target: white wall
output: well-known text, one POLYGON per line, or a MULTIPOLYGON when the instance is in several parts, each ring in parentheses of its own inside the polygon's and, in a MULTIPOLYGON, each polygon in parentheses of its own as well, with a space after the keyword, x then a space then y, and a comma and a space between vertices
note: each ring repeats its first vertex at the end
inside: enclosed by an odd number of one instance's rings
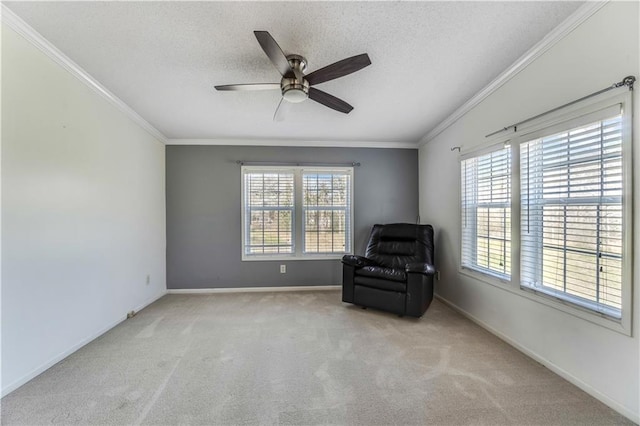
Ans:
POLYGON ((640 77, 639 36, 640 11, 638 2, 611 3, 604 7, 450 127, 420 148, 420 213, 423 223, 433 223, 437 233, 436 243, 437 265, 442 277, 435 287, 438 295, 518 347, 527 352, 634 421, 639 422, 640 302, 640 217, 640 148, 639 142, 640 124, 638 119, 640 82, 636 84, 634 104, 634 222, 636 226, 634 264, 636 286, 633 303, 633 337, 627 336, 459 273, 460 244, 459 171, 458 154, 449 150, 454 146, 462 146, 464 151, 482 145, 486 134, 608 86, 628 75, 640 77))
POLYGON ((128 311, 141 308, 166 292, 165 267, 165 146, 4 24, 2 30, 2 316, 2 394, 7 393, 125 318, 128 311), (147 273, 151 280, 146 284, 147 273))

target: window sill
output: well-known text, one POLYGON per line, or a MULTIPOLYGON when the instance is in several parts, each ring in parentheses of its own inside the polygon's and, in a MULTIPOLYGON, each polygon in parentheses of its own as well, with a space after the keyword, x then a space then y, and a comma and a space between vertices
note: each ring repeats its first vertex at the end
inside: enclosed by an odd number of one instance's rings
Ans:
POLYGON ((460 273, 467 276, 484 282, 501 288, 508 289, 511 284, 511 281, 496 275, 479 271, 474 269, 465 267, 458 268, 460 273))
POLYGON ((572 303, 533 289, 524 288, 509 281, 490 275, 466 268, 459 268, 459 273, 466 276, 483 282, 516 295, 547 306, 584 320, 627 336, 631 336, 631 326, 629 315, 623 315, 622 320, 617 320, 594 311, 579 306, 572 303))
POLYGON ((254 262, 267 261, 311 261, 334 260, 341 260, 344 255, 351 254, 349 253, 343 253, 345 254, 327 255, 312 255, 300 256, 288 255, 272 256, 247 256, 243 255, 241 260, 244 261, 254 262))

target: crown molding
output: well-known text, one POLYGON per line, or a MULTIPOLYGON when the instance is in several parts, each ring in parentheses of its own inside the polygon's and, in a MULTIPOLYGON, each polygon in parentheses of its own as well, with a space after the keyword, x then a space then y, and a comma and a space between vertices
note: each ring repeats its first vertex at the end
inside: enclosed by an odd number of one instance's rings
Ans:
POLYGON ((5 5, 1 4, 0 13, 2 22, 6 24, 13 30, 45 54, 56 63, 110 103, 141 127, 158 140, 163 143, 167 142, 166 136, 153 126, 77 64, 68 57, 13 12, 5 5))
POLYGON ((344 141, 291 140, 267 139, 235 139, 231 138, 225 139, 212 138, 210 139, 168 139, 166 145, 203 145, 226 146, 269 146, 292 147, 328 147, 351 148, 365 148, 408 149, 418 149, 418 144, 414 142, 373 141, 344 141))
POLYGON ((429 132, 419 141, 418 146, 422 146, 429 142, 452 125, 529 65, 530 64, 564 38, 609 2, 609 0, 599 0, 597 1, 588 1, 549 33, 496 78, 455 111, 447 118, 429 132))

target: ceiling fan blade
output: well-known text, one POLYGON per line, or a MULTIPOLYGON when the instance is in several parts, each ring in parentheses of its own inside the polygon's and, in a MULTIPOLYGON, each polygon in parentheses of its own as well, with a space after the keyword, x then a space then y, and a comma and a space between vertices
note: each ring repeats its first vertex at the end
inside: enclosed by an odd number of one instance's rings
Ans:
POLYGON ((221 91, 249 91, 272 90, 276 90, 280 89, 280 83, 257 83, 255 84, 240 84, 224 85, 220 85, 214 86, 216 90, 221 91))
POLYGON ((338 98, 323 91, 313 88, 309 88, 309 98, 328 107, 340 112, 347 114, 354 108, 344 101, 338 98))
POLYGON ((291 107, 292 104, 284 99, 282 97, 277 107, 273 117, 273 121, 276 122, 282 122, 286 120, 286 118, 289 114, 291 107))
POLYGON ((371 64, 370 59, 366 53, 347 58, 315 71, 305 76, 310 85, 320 84, 324 82, 342 77, 357 71, 371 64))
POLYGON ((292 69, 286 56, 280 47, 270 34, 266 31, 254 31, 254 34, 262 48, 271 61, 282 76, 292 73, 292 69))

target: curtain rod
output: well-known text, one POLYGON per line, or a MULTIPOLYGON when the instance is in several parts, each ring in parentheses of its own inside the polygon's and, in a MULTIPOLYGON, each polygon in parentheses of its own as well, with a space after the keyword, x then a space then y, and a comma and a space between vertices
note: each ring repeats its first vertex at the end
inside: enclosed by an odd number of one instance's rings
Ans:
POLYGON ((325 163, 303 162, 264 162, 246 161, 238 160, 235 164, 241 165, 276 166, 319 166, 330 167, 334 166, 347 167, 358 167, 362 164, 359 162, 331 163, 325 163))
POLYGON ((513 124, 491 133, 484 137, 489 137, 508 130, 512 128, 517 132, 517 126, 536 119, 547 114, 551 113, 584 100, 616 88, 623 86, 627 86, 629 90, 633 90, 633 85, 636 79, 635 76, 626 76, 622 81, 615 83, 608 87, 578 99, 565 104, 542 113, 537 115, 533 117, 528 118, 517 123, 513 124))

